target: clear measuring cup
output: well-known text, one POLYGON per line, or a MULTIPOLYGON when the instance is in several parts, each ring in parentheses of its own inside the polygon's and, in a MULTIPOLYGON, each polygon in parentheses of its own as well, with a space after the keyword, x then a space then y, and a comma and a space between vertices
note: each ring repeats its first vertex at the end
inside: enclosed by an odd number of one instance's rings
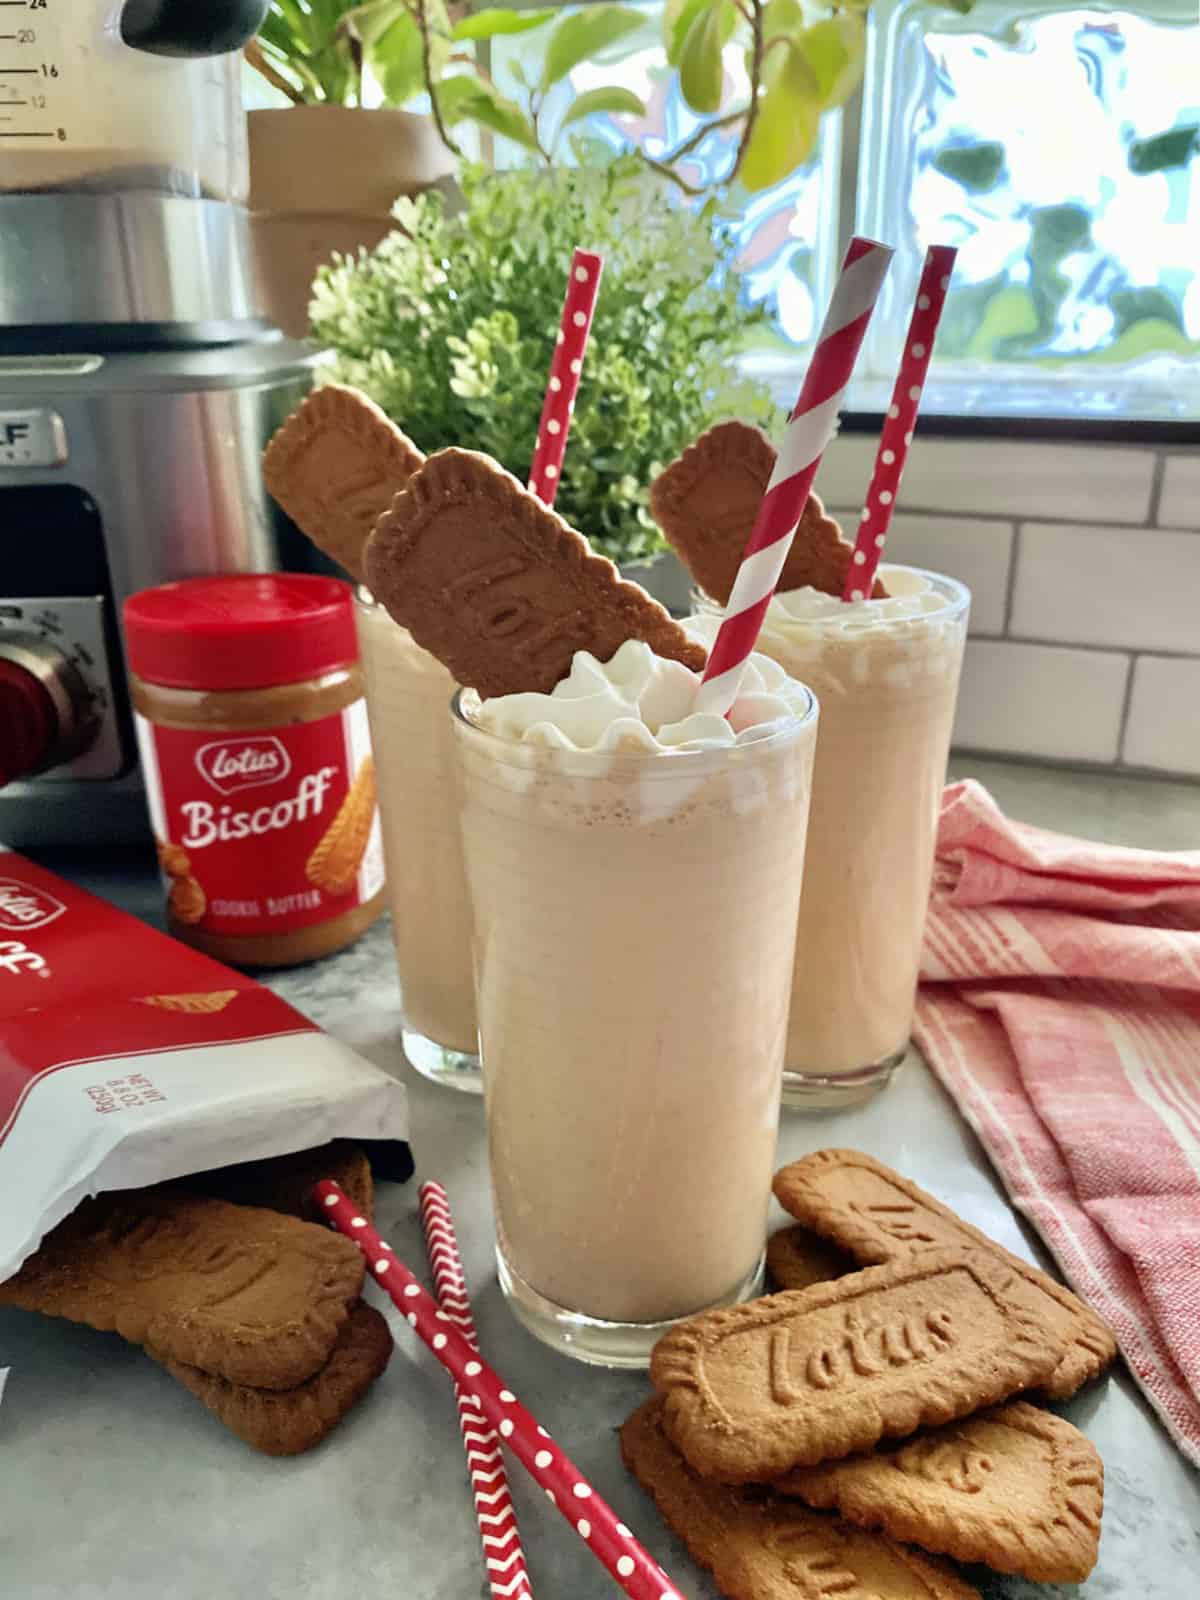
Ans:
POLYGON ((240 93, 240 44, 253 35, 266 9, 266 0, 219 0, 199 6, 195 0, 20 0, 0 7, 0 193, 141 191, 242 202, 248 186, 245 122, 240 93))

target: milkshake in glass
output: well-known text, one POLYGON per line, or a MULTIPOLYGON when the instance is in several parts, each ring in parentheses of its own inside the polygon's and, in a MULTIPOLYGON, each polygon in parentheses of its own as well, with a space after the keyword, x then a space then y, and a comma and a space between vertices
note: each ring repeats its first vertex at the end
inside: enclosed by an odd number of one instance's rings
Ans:
POLYGON ((448 710, 456 686, 447 670, 360 588, 356 616, 376 764, 393 937, 403 1004, 403 1042, 407 1058, 422 1075, 453 1087, 479 1093, 480 1085, 471 950, 471 923, 457 813, 457 775, 448 710))
MULTIPOLYGON (((809 587, 775 595, 756 646, 818 695, 821 711, 787 1041, 783 1104, 795 1107, 836 1106, 867 1097, 885 1084, 907 1049, 931 877, 938 813, 947 762, 969 607, 969 591, 953 580, 901 566, 883 566, 879 572, 890 598, 847 603, 809 587)), ((721 619, 707 610, 686 625, 709 644, 721 619)))
POLYGON ((630 640, 603 666, 583 651, 553 693, 459 698, 453 720, 462 776, 462 826, 475 921, 479 1019, 501 1285, 516 1314, 539 1338, 581 1359, 612 1366, 644 1366, 665 1324, 757 1292, 775 1148, 784 1045, 817 716, 813 697, 771 662, 754 655, 730 720, 692 712, 698 677, 630 640))

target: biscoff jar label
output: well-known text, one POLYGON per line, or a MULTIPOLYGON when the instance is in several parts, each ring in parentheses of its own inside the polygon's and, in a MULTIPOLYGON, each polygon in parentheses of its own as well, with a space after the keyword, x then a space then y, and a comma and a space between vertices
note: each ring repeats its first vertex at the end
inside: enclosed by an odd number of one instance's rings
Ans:
POLYGON ((361 698, 329 716, 260 731, 163 727, 137 715, 137 733, 150 810, 171 916, 174 923, 218 936, 279 934, 318 924, 373 899, 383 889, 384 873, 375 779, 365 703, 361 698))

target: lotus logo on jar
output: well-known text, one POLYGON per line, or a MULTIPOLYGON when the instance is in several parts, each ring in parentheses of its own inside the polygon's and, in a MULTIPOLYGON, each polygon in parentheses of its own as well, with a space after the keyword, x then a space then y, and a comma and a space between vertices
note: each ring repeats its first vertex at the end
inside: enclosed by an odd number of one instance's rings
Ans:
POLYGON ((222 794, 228 795, 240 790, 279 781, 287 776, 291 769, 291 760, 285 747, 278 737, 263 735, 206 744, 196 751, 194 760, 198 771, 212 787, 222 794))

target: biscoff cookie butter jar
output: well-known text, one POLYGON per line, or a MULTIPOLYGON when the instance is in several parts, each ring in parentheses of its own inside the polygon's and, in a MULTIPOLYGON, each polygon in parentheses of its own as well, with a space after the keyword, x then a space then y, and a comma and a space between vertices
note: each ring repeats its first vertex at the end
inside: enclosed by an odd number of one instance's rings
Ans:
POLYGON ((220 960, 241 966, 286 966, 321 957, 352 942, 380 915, 384 904, 384 872, 373 763, 350 586, 331 578, 293 574, 235 575, 189 579, 142 591, 126 601, 124 624, 140 755, 172 934, 220 960))

